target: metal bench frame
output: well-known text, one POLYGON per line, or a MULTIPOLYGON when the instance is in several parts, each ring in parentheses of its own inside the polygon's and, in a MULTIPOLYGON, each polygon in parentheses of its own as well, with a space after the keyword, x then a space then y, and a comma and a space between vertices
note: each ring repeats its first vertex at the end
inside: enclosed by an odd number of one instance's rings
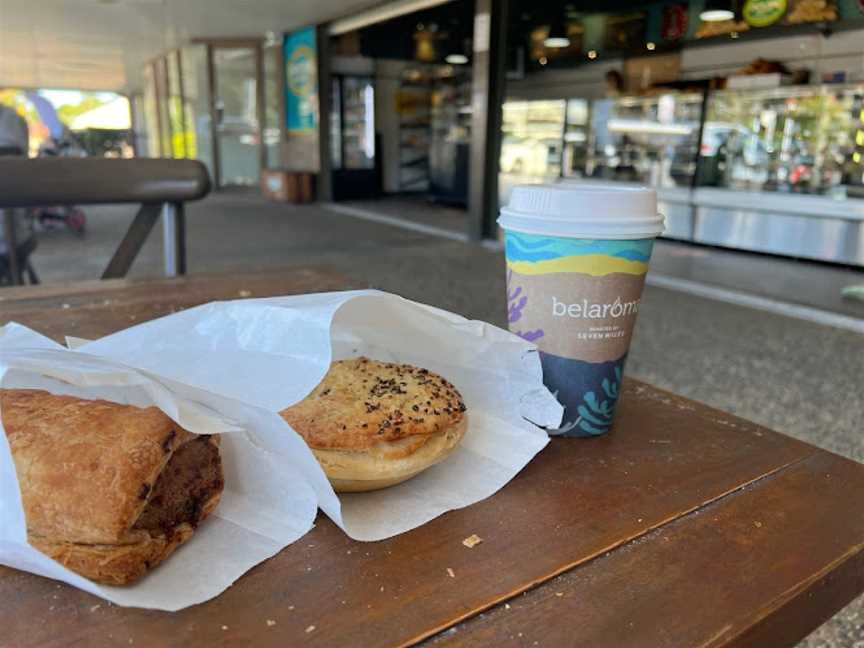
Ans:
MULTIPOLYGON (((102 275, 103 280, 126 276, 161 214, 163 223, 164 257, 164 271, 166 276, 184 275, 187 270, 186 245, 185 202, 202 198, 210 191, 210 181, 206 169, 200 162, 189 160, 140 159, 136 160, 90 159, 35 159, 1 158, 0 163, 0 210, 48 205, 139 203, 141 206, 102 275)), ((22 283, 23 275, 17 255, 17 240, 14 217, 3 218, 5 236, 8 246, 10 271, 16 283, 22 283)))

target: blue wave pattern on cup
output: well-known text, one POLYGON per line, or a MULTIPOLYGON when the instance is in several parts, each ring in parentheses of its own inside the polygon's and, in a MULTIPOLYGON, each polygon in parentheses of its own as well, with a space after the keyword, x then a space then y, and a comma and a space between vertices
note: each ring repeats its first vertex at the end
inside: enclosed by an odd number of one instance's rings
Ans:
POLYGON ((571 256, 582 256, 592 254, 601 254, 633 261, 649 262, 654 239, 626 240, 604 240, 560 238, 516 232, 506 232, 505 252, 508 263, 516 261, 537 262, 571 256))
POLYGON ((562 238, 506 231, 505 247, 508 269, 508 318, 511 331, 537 344, 540 350, 545 382, 565 408, 564 422, 557 433, 569 436, 592 436, 604 433, 610 428, 619 394, 632 329, 653 246, 653 239, 609 240, 562 238), (553 315, 579 315, 565 324, 549 316, 550 300, 553 315), (615 315, 626 308, 633 310, 616 324, 615 315), (599 295, 608 295, 606 303, 598 303, 599 295), (592 319, 595 313, 601 313, 603 317, 592 319))

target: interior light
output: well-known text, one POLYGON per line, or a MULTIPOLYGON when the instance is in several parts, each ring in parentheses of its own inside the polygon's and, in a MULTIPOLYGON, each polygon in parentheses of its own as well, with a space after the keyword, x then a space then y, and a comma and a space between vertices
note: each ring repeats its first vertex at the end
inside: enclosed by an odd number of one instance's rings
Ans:
POLYGON ((541 57, 540 57, 538 61, 540 65, 545 65, 549 62, 548 61, 547 57, 543 56, 541 57))
POLYGON ((598 55, 596 50, 589 50, 587 54, 588 58, 594 60, 592 59, 596 59, 598 55))
POLYGON ((543 43, 545 47, 552 49, 556 49, 565 48, 570 45, 570 41, 567 37, 555 38, 550 37, 545 39, 543 43))
POLYGON ((463 54, 453 53, 446 56, 445 59, 446 62, 453 65, 462 65, 467 64, 469 60, 467 56, 463 54))
POLYGON ((700 13, 700 20, 708 22, 720 22, 734 19, 734 12, 728 9, 706 9, 700 13))
POLYGON ((647 42, 646 45, 647 50, 652 51, 653 51, 657 48, 656 47, 655 43, 651 42, 647 42))
POLYGON ((735 16, 732 6, 731 0, 706 0, 703 9, 700 13, 700 19, 709 22, 715 22, 733 20, 735 16))
POLYGON ((544 46, 551 49, 558 49, 565 48, 570 46, 570 40, 566 32, 566 29, 563 20, 555 22, 551 25, 547 36, 543 42, 544 46))

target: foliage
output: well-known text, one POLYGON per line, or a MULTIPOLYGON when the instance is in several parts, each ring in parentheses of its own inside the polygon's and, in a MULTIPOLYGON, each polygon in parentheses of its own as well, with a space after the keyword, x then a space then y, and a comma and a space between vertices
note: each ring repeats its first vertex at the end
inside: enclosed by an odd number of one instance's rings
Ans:
POLYGON ((62 122, 68 126, 77 117, 83 114, 108 103, 109 102, 96 96, 85 94, 80 103, 76 104, 65 104, 56 108, 57 116, 62 122))
POLYGON ((589 391, 584 394, 583 400, 584 404, 578 406, 577 411, 579 415, 579 427, 584 431, 590 434, 600 434, 607 431, 612 421, 615 406, 619 393, 619 388, 622 378, 622 372, 620 367, 614 367, 614 381, 604 378, 601 385, 603 392, 599 398, 593 391, 589 391), (602 398, 604 393, 607 398, 602 398))
MULTIPOLYGON (((522 316, 522 312, 527 303, 528 299, 527 295, 522 294, 522 286, 513 287, 513 273, 511 269, 507 275, 508 320, 508 323, 512 324, 520 320, 522 316)), ((537 329, 532 331, 512 330, 515 334, 530 342, 534 342, 546 335, 542 329, 537 329)))

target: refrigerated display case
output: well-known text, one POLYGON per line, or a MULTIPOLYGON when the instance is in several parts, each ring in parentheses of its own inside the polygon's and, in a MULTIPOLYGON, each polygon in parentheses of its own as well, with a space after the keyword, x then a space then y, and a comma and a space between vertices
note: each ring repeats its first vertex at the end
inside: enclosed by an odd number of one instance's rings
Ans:
POLYGON ((688 202, 699 149, 697 144, 703 99, 702 93, 677 93, 671 92, 657 95, 594 100, 584 107, 574 102, 588 103, 583 100, 571 100, 568 104, 568 121, 574 122, 573 128, 568 124, 568 132, 578 133, 571 139, 580 140, 580 128, 584 130, 584 142, 565 143, 565 157, 571 159, 564 167, 563 177, 570 182, 576 179, 594 184, 599 182, 624 183, 653 186, 658 188, 662 200, 661 208, 666 218, 666 237, 688 239, 692 236, 692 210, 688 202), (567 154, 568 146, 572 146, 573 154, 567 154))
POLYGON ((706 94, 672 93, 650 97, 626 97, 591 102, 588 152, 584 166, 565 164, 564 181, 634 183, 657 187, 660 209, 666 217, 666 237, 726 247, 864 266, 864 85, 824 85, 745 90, 720 90, 706 94))
POLYGON ((338 75, 333 77, 331 109, 331 165, 333 177, 333 193, 336 200, 373 197, 380 193, 380 182, 376 154, 374 106, 374 82, 372 77, 338 75))
POLYGON ((565 127, 563 142, 562 163, 562 175, 583 175, 588 157, 588 152, 590 129, 589 117, 590 113, 588 101, 583 99, 569 99, 566 104, 565 127))
POLYGON ((399 97, 399 168, 398 185, 400 193, 426 193, 430 186, 430 162, 432 93, 430 80, 424 77, 420 78, 410 75, 413 78, 403 78, 400 84, 399 97))
POLYGON ((701 163, 704 170, 693 196, 693 240, 710 244, 864 266, 864 192, 862 186, 864 139, 863 86, 822 86, 783 87, 767 90, 723 90, 710 96, 704 130, 708 133, 721 133, 710 140, 703 136, 701 163))
POLYGON ((566 100, 534 100, 532 101, 509 101, 504 103, 502 109, 502 138, 501 169, 503 173, 519 176, 556 177, 561 173, 561 154, 565 120, 566 100))
POLYGON ((667 93, 660 95, 597 100, 592 102, 590 129, 583 173, 585 177, 619 181, 637 182, 659 187, 690 186, 690 176, 695 168, 700 117, 703 97, 698 93, 667 93))
POLYGON ((502 107, 502 133, 499 182, 499 199, 503 205, 508 201, 512 187, 525 183, 553 182, 559 179, 562 169, 562 152, 564 137, 567 101, 562 100, 507 100, 502 107))
POLYGON ((430 126, 429 171, 429 195, 432 200, 443 203, 463 206, 467 205, 470 160, 471 106, 471 78, 469 70, 460 70, 449 76, 436 79, 432 84, 430 126))
POLYGON ((709 100, 705 129, 722 130, 722 137, 716 137, 711 151, 705 151, 705 141, 703 137, 703 159, 709 154, 722 159, 722 169, 711 181, 700 184, 736 189, 829 195, 842 198, 851 190, 856 195, 861 187, 861 159, 855 160, 856 149, 864 146, 861 111, 864 86, 799 86, 757 91, 741 91, 729 90, 715 93, 709 100))

